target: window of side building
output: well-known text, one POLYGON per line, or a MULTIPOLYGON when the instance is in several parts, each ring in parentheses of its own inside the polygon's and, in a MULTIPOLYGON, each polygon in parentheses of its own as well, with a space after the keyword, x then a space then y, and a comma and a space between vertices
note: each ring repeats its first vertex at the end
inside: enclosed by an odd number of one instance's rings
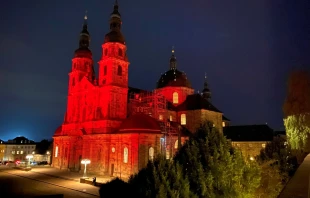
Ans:
POLYGON ((128 149, 126 146, 124 149, 124 163, 128 163, 128 149))
POLYGON ((178 94, 179 93, 175 92, 173 94, 173 104, 178 104, 178 94))
POLYGON ((154 149, 155 148, 151 147, 149 149, 149 160, 152 161, 153 161, 154 157, 154 149))
POLYGON ((55 149, 55 157, 58 157, 58 146, 56 146, 55 149))
POLYGON ((186 114, 181 114, 181 125, 186 125, 186 114))

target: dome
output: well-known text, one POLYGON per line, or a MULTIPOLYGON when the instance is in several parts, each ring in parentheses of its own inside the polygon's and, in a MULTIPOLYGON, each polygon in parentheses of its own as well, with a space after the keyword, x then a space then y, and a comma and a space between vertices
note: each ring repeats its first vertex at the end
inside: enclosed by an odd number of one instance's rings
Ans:
POLYGON ((161 76, 158 82, 157 83, 157 88, 161 88, 169 86, 176 87, 186 87, 191 88, 191 84, 189 80, 187 78, 186 74, 176 69, 170 69, 170 70, 161 75, 161 76))
POLYGON ((114 30, 111 31, 107 34, 105 36, 104 43, 111 42, 117 42, 123 44, 125 44, 125 39, 121 32, 119 31, 112 31, 114 30))
POLYGON ((133 132, 137 131, 154 132, 160 133, 161 129, 160 130, 160 126, 157 120, 150 116, 142 113, 138 114, 136 114, 131 116, 125 120, 123 122, 120 127, 120 132, 133 132))

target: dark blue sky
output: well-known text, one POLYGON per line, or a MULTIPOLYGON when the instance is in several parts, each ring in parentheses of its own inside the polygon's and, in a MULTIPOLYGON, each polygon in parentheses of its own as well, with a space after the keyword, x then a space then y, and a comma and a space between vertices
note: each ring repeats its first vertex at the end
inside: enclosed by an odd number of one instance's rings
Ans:
MULTIPOLYGON (((286 80, 289 72, 294 68, 309 68, 310 62, 310 12, 310 4, 308 0, 234 0, 198 0, 192 1, 182 0, 132 1, 119 0, 123 23, 122 29, 126 39, 130 64, 129 73, 129 82, 131 86, 152 90, 160 75, 168 69, 171 46, 175 46, 179 69, 185 71, 195 90, 200 90, 203 85, 204 72, 207 72, 214 103, 235 124, 260 124, 267 123, 275 129, 283 129, 282 108, 286 90, 286 80)), ((24 0, 2 2, 0 16, 0 111, 0 139, 7 140, 21 134, 35 140, 51 137, 55 130, 62 122, 65 113, 68 75, 74 50, 78 47, 78 38, 82 27, 84 12, 88 9, 89 29, 92 38, 91 45, 94 61, 99 62, 104 35, 109 31, 108 19, 113 7, 113 0, 94 0, 90 1, 74 0, 58 1, 24 0)))

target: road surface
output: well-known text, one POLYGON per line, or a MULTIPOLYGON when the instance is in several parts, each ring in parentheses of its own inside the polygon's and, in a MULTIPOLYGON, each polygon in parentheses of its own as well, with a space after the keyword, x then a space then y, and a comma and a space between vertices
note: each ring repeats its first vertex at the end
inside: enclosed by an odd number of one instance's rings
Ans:
POLYGON ((0 167, 0 197, 26 197, 24 198, 33 197, 55 197, 74 198, 94 198, 99 197, 99 188, 87 184, 83 184, 76 182, 68 180, 53 177, 39 173, 29 172, 2 167, 0 167))

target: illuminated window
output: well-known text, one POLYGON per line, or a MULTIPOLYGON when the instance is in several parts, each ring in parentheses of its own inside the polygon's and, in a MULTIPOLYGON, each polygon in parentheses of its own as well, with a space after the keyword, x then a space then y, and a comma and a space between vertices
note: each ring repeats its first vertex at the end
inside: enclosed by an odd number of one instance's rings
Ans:
POLYGON ((178 94, 179 93, 175 92, 173 94, 173 104, 178 104, 178 94))
POLYGON ((266 146, 266 144, 262 144, 262 147, 265 148, 266 146))
POLYGON ((19 151, 17 151, 17 154, 19 154, 19 151))
POLYGON ((12 151, 12 154, 15 154, 15 151, 12 151))
POLYGON ((115 151, 115 148, 113 146, 112 148, 112 153, 116 152, 115 151))
POLYGON ((240 147, 240 144, 237 144, 237 147, 240 147))
POLYGON ((56 146, 55 149, 55 157, 58 157, 58 146, 56 146))
POLYGON ((117 75, 122 76, 122 68, 119 64, 117 71, 117 75))
POLYGON ((178 140, 176 140, 174 146, 175 149, 178 149, 178 140))
POLYGON ((170 115, 169 118, 170 121, 173 121, 172 115, 170 115))
POLYGON ((124 163, 128 163, 128 149, 126 146, 124 149, 124 163))
POLYGON ((104 66, 104 76, 107 75, 107 66, 104 66))
POLYGON ((155 148, 151 147, 149 149, 149 160, 153 161, 154 157, 154 149, 155 148))
POLYGON ((170 159, 170 156, 169 145, 167 145, 166 150, 166 159, 170 159))
POLYGON ((122 49, 118 49, 118 54, 119 56, 123 56, 123 52, 122 49))
POLYGON ((163 120, 163 115, 159 115, 159 120, 163 120))
POLYGON ((181 125, 186 125, 186 114, 181 114, 181 125))
POLYGON ((21 151, 20 154, 23 154, 23 151, 21 151))
POLYGON ((21 140, 21 143, 23 143, 23 140, 21 140))
POLYGON ((222 126, 225 127, 226 126, 225 122, 222 122, 222 126))

